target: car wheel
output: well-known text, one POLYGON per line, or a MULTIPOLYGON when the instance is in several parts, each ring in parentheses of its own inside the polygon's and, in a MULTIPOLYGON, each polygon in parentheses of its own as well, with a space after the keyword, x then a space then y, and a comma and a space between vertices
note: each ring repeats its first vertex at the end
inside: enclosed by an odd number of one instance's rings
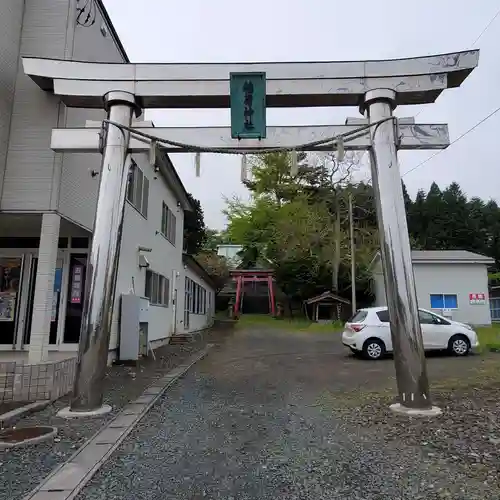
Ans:
POLYGON ((386 349, 384 342, 379 339, 375 338, 370 339, 366 340, 363 346, 363 355, 366 359, 375 360, 382 358, 385 354, 386 349))
POLYGON ((451 354, 455 356, 465 356, 469 354, 470 350, 470 341, 466 336, 461 334, 453 335, 449 341, 448 349, 451 354))

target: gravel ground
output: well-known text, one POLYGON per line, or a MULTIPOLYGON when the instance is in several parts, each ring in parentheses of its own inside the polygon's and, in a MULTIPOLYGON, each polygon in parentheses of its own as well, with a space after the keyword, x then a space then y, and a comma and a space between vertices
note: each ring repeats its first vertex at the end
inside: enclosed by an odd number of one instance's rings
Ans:
POLYGON ((390 414, 387 409, 394 387, 392 360, 373 363, 361 361, 346 355, 337 337, 323 334, 284 333, 263 330, 238 332, 227 344, 217 346, 162 398, 81 493, 78 500, 117 499, 135 500, 186 499, 385 499, 500 499, 499 471, 500 427, 498 421, 498 398, 500 385, 496 380, 497 355, 460 359, 433 357, 428 360, 430 376, 437 388, 436 401, 443 407, 444 416, 431 420, 410 419, 390 414))
POLYGON ((66 420, 55 416, 58 410, 69 404, 68 398, 64 398, 37 413, 23 419, 19 426, 42 425, 51 425, 59 428, 58 436, 54 441, 14 450, 0 451, 0 500, 15 500, 20 499, 39 483, 58 465, 65 461, 87 440, 112 418, 127 402, 140 396, 153 380, 181 363, 201 347, 201 342, 194 344, 171 346, 165 346, 155 351, 158 360, 147 359, 142 361, 138 367, 113 366, 108 370, 105 381, 105 402, 112 405, 114 411, 102 418, 66 420))

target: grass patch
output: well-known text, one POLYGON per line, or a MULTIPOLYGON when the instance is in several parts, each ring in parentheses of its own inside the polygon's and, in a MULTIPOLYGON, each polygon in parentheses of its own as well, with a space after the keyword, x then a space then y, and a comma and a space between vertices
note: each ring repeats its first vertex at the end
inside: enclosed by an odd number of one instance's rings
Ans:
POLYGON ((320 333, 336 333, 342 330, 343 326, 343 322, 334 322, 325 324, 313 322, 304 318, 290 318, 276 319, 269 315, 257 315, 245 314, 240 317, 237 326, 239 328, 260 327, 291 331, 298 331, 320 333))
POLYGON ((495 324, 490 327, 480 327, 476 328, 480 345, 480 351, 485 352, 500 352, 500 324, 495 324))

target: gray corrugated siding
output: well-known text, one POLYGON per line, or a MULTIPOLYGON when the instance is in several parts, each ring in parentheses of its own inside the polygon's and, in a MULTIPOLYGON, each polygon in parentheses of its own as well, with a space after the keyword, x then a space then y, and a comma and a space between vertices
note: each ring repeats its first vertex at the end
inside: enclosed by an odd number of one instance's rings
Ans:
POLYGON ((24 2, 20 0, 1 0, 0 3, 0 200, 1 196, 6 163, 11 118, 17 73, 24 2))
POLYGON ((414 250, 412 253, 412 259, 414 262, 419 261, 431 260, 448 261, 487 261, 492 259, 485 256, 464 250, 423 250, 425 251, 414 250))
MULTIPOLYGON (((97 154, 66 154, 64 158, 61 180, 59 210, 63 214, 91 230, 95 212, 99 177, 92 178, 89 171, 93 169, 100 170, 101 156, 97 154)), ((75 32, 75 40, 73 52, 73 60, 86 60, 100 62, 123 62, 121 55, 109 33, 105 38, 100 31, 104 21, 100 16, 92 26, 87 28, 78 26, 75 32)), ((67 109, 67 126, 84 126, 87 120, 99 120, 105 117, 104 111, 73 109, 67 109)))
MULTIPOLYGON (((50 149, 50 130, 58 124, 59 108, 58 99, 43 92, 24 73, 20 64, 18 70, 11 126, 11 130, 1 206, 5 210, 46 210, 51 208, 51 201, 53 194, 53 178, 60 156, 54 154, 50 149)), ((69 8, 69 0, 26 0, 22 31, 20 51, 21 56, 33 56, 63 58, 65 53, 69 8)))
MULTIPOLYGON (((92 178, 88 172, 100 166, 100 155, 70 155, 54 154, 50 149, 50 137, 52 128, 59 126, 84 126, 87 119, 99 119, 103 117, 103 111, 66 109, 58 104, 58 99, 40 90, 24 73, 21 65, 18 66, 13 106, 11 97, 12 118, 10 139, 8 147, 4 183, 0 201, 0 209, 7 210, 40 211, 59 208, 61 214, 91 229, 95 208, 98 178, 92 178)), ((20 52, 21 56, 64 58, 105 62, 122 62, 122 57, 110 34, 105 37, 100 33, 103 20, 99 15, 92 27, 76 26, 76 0, 27 0, 22 29, 20 52)), ((22 0, 0 0, 0 27, 3 23, 4 3, 23 5, 22 0)), ((0 170, 4 162, 1 155, 5 153, 5 144, 2 148, 2 129, 0 129, 0 170)), ((17 67, 16 49, 10 48, 10 58, 17 67)), ((0 112, 3 116, 3 96, 0 94, 0 112)), ((5 73, 0 65, 0 78, 5 78, 5 73)), ((5 34, 0 31, 0 42, 5 34)))

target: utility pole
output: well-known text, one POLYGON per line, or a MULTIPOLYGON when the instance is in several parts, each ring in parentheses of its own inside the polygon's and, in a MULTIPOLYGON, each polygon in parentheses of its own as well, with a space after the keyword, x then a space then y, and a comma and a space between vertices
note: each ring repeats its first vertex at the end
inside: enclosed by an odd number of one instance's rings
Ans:
POLYGON ((351 300, 352 308, 352 314, 354 315, 357 309, 356 300, 356 289, 355 280, 356 282, 355 269, 356 264, 355 261, 355 245, 354 236, 353 213, 353 198, 352 193, 349 193, 348 202, 349 200, 349 216, 350 238, 351 267, 351 288, 352 296, 351 300))

